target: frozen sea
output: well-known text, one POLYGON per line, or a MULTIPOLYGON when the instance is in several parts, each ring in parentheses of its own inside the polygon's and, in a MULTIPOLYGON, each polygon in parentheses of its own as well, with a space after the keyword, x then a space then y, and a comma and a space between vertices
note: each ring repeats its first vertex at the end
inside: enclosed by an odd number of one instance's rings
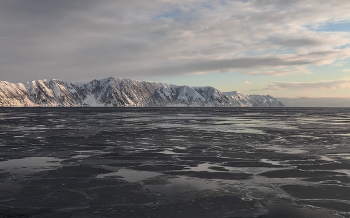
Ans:
POLYGON ((110 217, 195 218, 248 217, 271 218, 323 218, 350 217, 350 108, 0 108, 0 217, 73 217, 110 217))

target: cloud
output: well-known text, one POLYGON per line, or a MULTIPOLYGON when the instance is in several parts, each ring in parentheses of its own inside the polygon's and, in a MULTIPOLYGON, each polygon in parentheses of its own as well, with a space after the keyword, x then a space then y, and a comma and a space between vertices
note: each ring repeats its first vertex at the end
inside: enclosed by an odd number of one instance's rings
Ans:
POLYGON ((248 81, 245 81, 245 84, 250 85, 252 85, 252 83, 248 81))
POLYGON ((312 74, 312 72, 311 72, 304 67, 295 67, 297 68, 287 69, 279 69, 267 70, 251 71, 245 72, 242 74, 251 75, 269 75, 278 76, 290 74, 301 73, 308 74, 312 74))
POLYGON ((280 97, 282 98, 278 98, 278 100, 282 101, 285 106, 288 107, 350 107, 350 97, 324 97, 314 98, 308 97, 290 98, 286 98, 280 97))
POLYGON ((350 69, 344 69, 342 70, 340 71, 342 72, 350 72, 350 69))
MULTIPOLYGON (((149 75, 178 75, 195 74, 217 72, 227 72, 236 70, 268 68, 275 67, 291 66, 327 64, 337 57, 347 56, 350 52, 350 50, 331 50, 329 51, 315 52, 307 54, 295 55, 283 55, 275 57, 274 56, 256 57, 242 57, 230 59, 192 59, 189 61, 183 61, 183 63, 179 63, 163 66, 153 68, 143 69, 141 73, 145 73, 149 75)), ((130 70, 129 74, 139 74, 134 70, 130 70)), ((304 73, 309 73, 308 71, 304 70, 304 73)), ((302 67, 296 69, 303 69, 302 67)))
POLYGON ((294 73, 293 68, 300 70, 302 66, 332 64, 350 57, 350 52, 346 47, 349 43, 349 32, 329 32, 321 31, 322 25, 350 20, 350 1, 340 0, 336 2, 319 0, 310 0, 306 6, 304 1, 270 0, 233 1, 227 0, 102 0, 98 1, 92 0, 12 0, 10 1, 0 1, 0 51, 1 79, 16 82, 42 78, 59 78, 69 80, 85 80, 109 76, 138 78, 144 76, 160 75, 165 76, 246 70, 248 74, 279 75, 294 73))
POLYGON ((350 88, 350 78, 344 78, 346 79, 336 80, 325 81, 311 82, 274 82, 268 85, 268 87, 264 90, 298 90, 319 89, 346 89, 350 88))
POLYGON ((339 61, 336 61, 333 65, 333 66, 340 67, 346 65, 347 62, 343 60, 339 61))

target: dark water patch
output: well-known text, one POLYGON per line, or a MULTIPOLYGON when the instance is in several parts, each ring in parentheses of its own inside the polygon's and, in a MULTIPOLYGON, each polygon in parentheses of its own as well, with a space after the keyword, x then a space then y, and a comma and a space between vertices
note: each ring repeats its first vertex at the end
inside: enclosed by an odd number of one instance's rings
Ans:
POLYGON ((208 145, 194 145, 196 146, 191 146, 186 149, 193 150, 201 150, 206 149, 211 146, 208 145))
POLYGON ((306 207, 291 203, 295 198, 283 191, 283 187, 290 184, 330 189, 329 193, 319 189, 313 193, 312 188, 287 190, 301 196, 312 198, 314 202, 327 201, 330 197, 344 198, 349 182, 348 157, 349 159, 348 138, 337 134, 346 134, 350 132, 345 125, 334 125, 334 120, 349 119, 350 109, 341 108, 85 108, 0 108, 0 113, 5 113, 9 117, 25 117, 25 119, 0 120, 0 158, 2 162, 29 157, 51 157, 65 160, 56 162, 59 166, 53 166, 44 170, 21 176, 0 170, 0 183, 5 190, 0 190, 0 200, 6 202, 15 208, 21 208, 25 205, 46 205, 48 209, 53 205, 58 206, 55 210, 39 217, 221 217, 256 217, 267 212, 258 202, 275 201, 276 209, 266 204, 271 212, 265 216, 286 217, 328 217, 330 209, 344 211, 346 201, 332 201, 318 206, 325 209, 306 207), (275 168, 284 168, 298 170, 294 173, 281 171, 277 173, 284 177, 271 178, 260 176, 252 176, 275 168), (251 129, 262 131, 266 134, 252 134, 251 129), (132 179, 133 174, 146 176, 132 179), (130 175, 122 175, 126 168, 130 175), (259 201, 251 198, 258 197, 259 201), (344 188, 339 190, 333 187, 344 188))
POLYGON ((88 195, 93 197, 93 200, 89 203, 93 207, 101 207, 101 205, 109 205, 113 207, 119 205, 136 205, 140 206, 143 204, 150 204, 156 201, 157 197, 156 196, 145 191, 141 185, 134 183, 136 184, 131 184, 123 186, 99 187, 92 189, 87 189, 86 192, 88 195))
POLYGON ((328 210, 306 207, 292 203, 288 202, 284 202, 283 201, 279 202, 268 202, 264 203, 264 206, 269 210, 267 214, 265 215, 258 216, 258 218, 340 218, 337 216, 335 216, 333 212, 328 210))
POLYGON ((181 175, 186 176, 199 178, 206 179, 216 179, 235 180, 246 180, 252 178, 253 174, 243 173, 239 173, 221 172, 217 172, 199 171, 172 171, 168 172, 165 172, 165 174, 172 175, 181 175))
POLYGON ((146 179, 142 180, 142 184, 147 186, 148 185, 153 185, 151 186, 160 185, 164 185, 173 184, 168 180, 175 177, 167 176, 155 176, 157 177, 153 177, 146 179))
POLYGON ((331 163, 327 162, 329 163, 318 164, 302 165, 298 165, 297 167, 298 169, 307 170, 333 170, 346 169, 350 169, 350 163, 331 163))
POLYGON ((137 161, 129 162, 125 161, 121 162, 117 161, 112 161, 114 162, 106 163, 106 165, 114 167, 127 168, 131 168, 139 166, 144 164, 144 162, 143 161, 139 161, 135 162, 137 161))
POLYGON ((345 173, 341 173, 328 171, 304 171, 296 169, 289 169, 287 170, 282 170, 270 171, 262 173, 259 175, 264 176, 270 178, 303 178, 301 177, 307 178, 312 177, 310 178, 320 177, 335 176, 339 176, 346 175, 345 173))
POLYGON ((228 160, 229 159, 225 158, 214 156, 180 156, 182 157, 178 157, 178 159, 183 160, 190 160, 197 161, 214 162, 224 162, 228 160))
POLYGON ((83 165, 79 165, 77 166, 65 166, 60 168, 56 170, 47 172, 46 177, 53 178, 51 177, 62 178, 67 177, 80 178, 84 178, 93 177, 98 174, 109 173, 114 171, 93 167, 94 166, 83 165))
POLYGON ((19 198, 15 198, 1 203, 3 205, 9 207, 14 207, 20 205, 25 208, 52 208, 50 209, 57 208, 79 206, 84 205, 88 203, 88 199, 84 196, 78 192, 74 190, 60 189, 62 190, 52 190, 49 192, 44 192, 46 193, 36 195, 34 191, 31 196, 26 195, 19 198))
POLYGON ((324 177, 319 177, 305 178, 304 181, 319 182, 332 184, 345 183, 350 183, 350 177, 348 176, 328 176, 324 177))
POLYGON ((343 212, 350 212, 350 203, 346 202, 336 201, 318 200, 317 201, 307 200, 299 200, 298 203, 308 205, 316 206, 316 207, 332 209, 333 210, 343 212))
POLYGON ((2 180, 7 178, 10 174, 7 172, 0 171, 0 181, 2 181, 2 180))
POLYGON ((143 164, 145 165, 140 165, 128 167, 135 170, 144 171, 162 172, 168 171, 171 170, 177 171, 180 170, 184 170, 189 169, 189 167, 185 165, 167 164, 143 164))
MULTIPOLYGON (((114 179, 101 179, 81 178, 44 178, 40 179, 37 179, 28 181, 25 183, 27 186, 31 186, 37 189, 44 187, 51 189, 66 189, 64 188, 73 189, 84 189, 100 187, 113 186, 120 186, 129 184, 125 181, 121 179, 118 180, 114 179)), ((21 194, 24 194, 22 193, 28 189, 24 189, 21 194)))
MULTIPOLYGON (((139 213, 143 215, 142 217, 161 217, 176 218, 180 217, 187 218, 200 217, 204 218, 225 217, 255 217, 261 214, 266 213, 265 209, 258 204, 256 200, 249 201, 245 201, 238 197, 232 196, 215 196, 217 197, 212 197, 192 198, 192 200, 183 202, 178 202, 170 204, 166 204, 151 208, 146 208, 139 213)), ((140 217, 136 213, 129 217, 140 217)))
POLYGON ((232 161, 230 162, 226 162, 221 166, 238 167, 268 167, 275 168, 282 167, 284 166, 280 166, 269 163, 257 161, 232 161))
POLYGON ((142 153, 109 153, 100 155, 99 158, 107 158, 117 160, 131 160, 129 161, 135 160, 152 159, 164 160, 168 160, 172 159, 170 155, 168 155, 160 153, 154 153, 144 152, 142 153))
POLYGON ((350 200, 350 187, 343 186, 325 185, 306 186, 296 185, 285 185, 280 187, 282 188, 282 189, 293 196, 300 199, 333 199, 346 200, 350 200))
POLYGON ((28 217, 32 217, 43 214, 48 213, 53 210, 51 210, 46 208, 39 209, 37 208, 20 208, 2 207, 0 205, 0 217, 3 218, 9 218, 24 217, 22 218, 28 217))
POLYGON ((5 193, 6 196, 15 194, 19 194, 21 191, 21 190, 26 186, 16 181, 8 180, 7 180, 0 183, 0 192, 5 193))
POLYGON ((243 159, 249 159, 254 160, 266 158, 267 159, 275 161, 289 161, 300 160, 302 161, 306 159, 310 159, 306 156, 301 154, 299 154, 279 153, 271 150, 259 149, 255 150, 251 150, 239 151, 232 153, 233 152, 222 153, 222 157, 234 158, 243 159))
MULTIPOLYGON (((308 158, 310 159, 304 158, 306 159, 298 160, 290 160, 286 161, 286 164, 295 165, 297 165, 299 168, 299 164, 301 166, 307 166, 311 165, 311 166, 315 165, 316 166, 320 164, 329 164, 329 161, 318 159, 312 158, 308 158)), ((312 169, 311 167, 310 169, 312 169)))
POLYGON ((208 169, 218 171, 230 171, 224 167, 218 166, 209 166, 208 169))
POLYGON ((42 216, 45 217, 64 217, 81 218, 89 217, 93 218, 98 217, 147 217, 154 218, 159 217, 176 218, 181 217, 188 218, 201 217, 205 218, 224 217, 255 217, 266 212, 264 208, 260 206, 256 201, 246 201, 234 196, 219 196, 215 197, 210 197, 194 198, 189 201, 183 201, 166 204, 138 204, 142 207, 136 207, 133 205, 114 204, 116 205, 104 205, 98 208, 91 208, 81 211, 56 211, 49 214, 53 216, 42 216))
POLYGON ((175 149, 177 148, 171 150, 176 153, 180 153, 184 154, 188 153, 188 150, 184 149, 175 149))

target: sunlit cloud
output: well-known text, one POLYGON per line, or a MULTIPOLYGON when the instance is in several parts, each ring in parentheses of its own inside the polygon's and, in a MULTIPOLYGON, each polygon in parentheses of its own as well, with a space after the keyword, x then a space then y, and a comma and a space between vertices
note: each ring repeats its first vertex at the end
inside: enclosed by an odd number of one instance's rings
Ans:
POLYGON ((339 67, 343 66, 348 62, 344 61, 337 61, 332 65, 338 67, 339 67))
POLYGON ((312 72, 311 72, 304 67, 295 67, 297 68, 287 69, 279 69, 267 70, 251 71, 245 72, 242 74, 251 75, 267 75, 278 76, 290 74, 304 73, 305 74, 312 74, 312 72))
POLYGON ((344 78, 346 79, 336 80, 325 81, 311 82, 274 82, 268 85, 268 87, 264 89, 266 90, 298 90, 319 89, 346 89, 350 88, 350 78, 344 78))
POLYGON ((297 68, 315 65, 338 64, 350 55, 347 47, 350 36, 348 32, 324 31, 321 26, 350 20, 350 1, 341 0, 337 1, 310 0, 307 7, 304 1, 288 1, 284 0, 270 1, 253 0, 249 1, 210 0, 117 0, 106 0, 96 1, 92 0, 58 1, 34 0, 0 1, 0 34, 1 40, 0 61, 3 80, 16 81, 23 81, 41 78, 59 78, 67 80, 85 80, 110 76, 136 78, 156 75, 160 76, 193 75, 244 70, 253 75, 258 74, 267 76, 306 73, 306 70, 288 70, 288 68, 297 68))
POLYGON ((277 98, 280 100, 288 107, 339 107, 350 107, 350 96, 331 96, 329 97, 305 97, 285 98, 277 98))

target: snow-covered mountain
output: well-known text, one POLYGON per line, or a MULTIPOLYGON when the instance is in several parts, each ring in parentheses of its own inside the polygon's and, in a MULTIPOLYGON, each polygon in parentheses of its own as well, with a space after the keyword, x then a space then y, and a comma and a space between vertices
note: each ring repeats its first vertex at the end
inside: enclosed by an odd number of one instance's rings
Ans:
POLYGON ((149 82, 127 79, 123 79, 110 77, 109 78, 83 83, 73 83, 54 79, 48 80, 39 80, 23 83, 11 83, 0 80, 0 106, 7 107, 33 107, 37 106, 50 107, 90 106, 129 107, 152 107, 175 106, 189 106, 198 107, 202 106, 211 107, 217 106, 238 107, 279 107, 284 106, 280 101, 268 95, 246 95, 236 92, 223 93, 216 89, 210 86, 200 87, 180 86, 162 83, 149 82))
POLYGON ((241 93, 236 91, 231 91, 233 92, 222 92, 227 96, 228 96, 233 105, 244 107, 281 107, 285 105, 282 102, 275 98, 269 95, 245 95, 241 93))

